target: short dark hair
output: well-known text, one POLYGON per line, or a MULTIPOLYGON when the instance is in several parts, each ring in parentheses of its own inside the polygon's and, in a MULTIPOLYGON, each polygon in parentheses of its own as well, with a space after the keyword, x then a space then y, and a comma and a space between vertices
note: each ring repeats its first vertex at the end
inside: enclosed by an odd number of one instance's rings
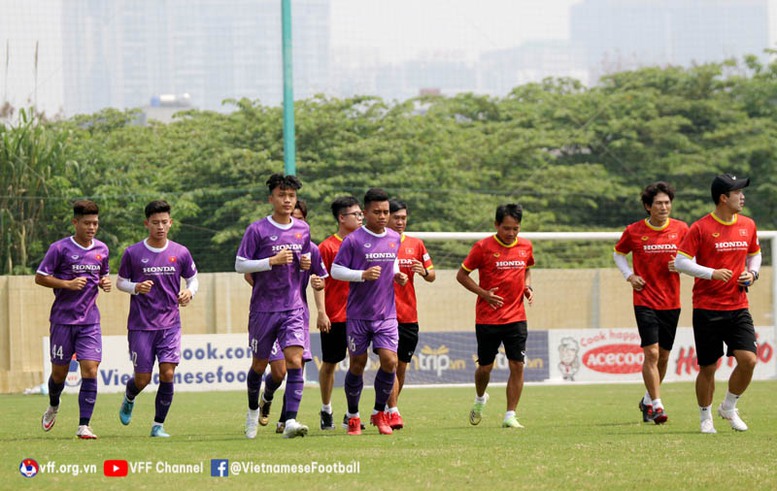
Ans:
POLYGON ((382 202, 389 201, 389 196, 383 189, 379 188, 371 188, 365 193, 364 200, 364 205, 366 209, 370 203, 375 202, 382 202))
POLYGON ((663 193, 667 194, 671 201, 674 199, 675 191, 671 185, 663 181, 659 181, 646 186, 641 195, 642 204, 648 207, 652 206, 654 199, 658 193, 663 193))
POLYGON ((73 212, 74 218, 78 218, 87 215, 99 215, 99 209, 96 203, 90 200, 85 199, 76 200, 73 204, 73 212))
POLYGON ((504 204, 497 207, 495 217, 496 223, 501 224, 507 216, 513 217, 518 223, 521 223, 523 210, 521 205, 517 204, 504 204))
POLYGON ((407 210, 407 206, 405 202, 397 199, 393 199, 389 200, 389 210, 391 214, 393 214, 401 210, 407 210))
POLYGON ((280 188, 281 190, 285 190, 289 189, 298 190, 303 186, 301 182, 295 175, 285 175, 278 173, 272 174, 266 182, 270 195, 275 188, 280 188))
POLYGON ((170 213, 172 207, 164 200, 154 200, 147 204, 145 208, 145 215, 147 219, 152 215, 159 213, 170 213))
POLYGON ((350 196, 342 196, 335 199, 331 204, 331 211, 335 220, 335 221, 339 221, 339 216, 348 208, 359 205, 358 200, 354 196, 348 195, 350 196))
POLYGON ((308 209, 307 205, 304 199, 298 199, 295 205, 295 209, 299 209, 303 216, 303 219, 307 219, 308 209))

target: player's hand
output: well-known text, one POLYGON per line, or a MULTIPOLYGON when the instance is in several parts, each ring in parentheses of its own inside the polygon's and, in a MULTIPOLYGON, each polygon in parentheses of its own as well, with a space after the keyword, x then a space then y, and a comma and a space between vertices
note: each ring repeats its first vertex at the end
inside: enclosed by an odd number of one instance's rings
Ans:
POLYGON ((677 269, 675 267, 675 257, 671 257, 673 258, 668 262, 668 269, 670 272, 677 273, 677 269))
POLYGON ((289 249, 285 249, 270 258, 270 266, 283 265, 287 265, 292 263, 294 259, 294 253, 289 249))
POLYGON ((496 309, 502 307, 504 303, 504 299, 495 293, 498 288, 498 286, 489 290, 483 295, 481 296, 492 308, 496 309))
POLYGON ((416 259, 412 259, 411 269, 412 271, 420 276, 424 276, 425 270, 423 263, 422 263, 416 259))
POLYGON ((377 280, 380 276, 381 272, 381 266, 373 266, 362 272, 362 278, 366 281, 373 281, 377 280))
POLYGON ((747 271, 743 271, 739 276, 737 281, 738 285, 746 287, 751 286, 754 281, 754 276, 751 272, 747 271))
POLYGON ((635 291, 641 291, 644 287, 646 283, 643 278, 637 275, 633 274, 627 280, 635 291))
POLYGON ((87 277, 77 277, 66 282, 66 289, 70 290, 79 291, 83 289, 86 285, 87 281, 87 277))
POLYGON ((138 294, 146 294, 150 292, 154 284, 155 283, 151 280, 145 280, 147 281, 140 282, 136 284, 135 291, 138 294))
POLYGON ((316 275, 311 275, 310 280, 311 287, 315 290, 319 291, 324 289, 325 283, 325 282, 324 278, 322 278, 316 275))
POLYGON ((317 327, 320 332, 327 333, 331 330, 331 323, 329 318, 324 311, 319 311, 317 318, 317 327))
POLYGON ((530 306, 533 304, 534 294, 533 288, 527 287, 524 290, 524 296, 530 306))
POLYGON ((394 281, 401 286, 403 286, 408 283, 409 278, 407 274, 401 272, 397 272, 394 276, 394 281))
POLYGON ((106 293, 111 291, 112 287, 112 283, 110 277, 106 275, 106 276, 101 277, 98 283, 98 286, 106 293))
POLYGON ((178 302, 179 306, 183 307, 187 306, 190 302, 192 298, 192 294, 190 290, 189 289, 185 289, 181 291, 180 291, 178 295, 178 302))
POLYGON ((306 271, 310 269, 312 264, 311 259, 311 253, 308 252, 300 255, 300 269, 304 271, 306 271))
POLYGON ((715 269, 712 275, 712 279, 726 282, 730 280, 733 276, 733 271, 726 269, 715 269))

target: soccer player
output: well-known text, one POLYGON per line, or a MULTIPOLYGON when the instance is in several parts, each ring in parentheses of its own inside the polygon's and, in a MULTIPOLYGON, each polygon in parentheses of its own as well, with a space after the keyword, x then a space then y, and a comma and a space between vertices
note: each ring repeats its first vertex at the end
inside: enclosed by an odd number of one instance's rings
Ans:
POLYGON ((345 390, 348 407, 348 435, 359 435, 362 431, 359 410, 359 402, 363 386, 363 372, 368 359, 367 350, 370 342, 380 361, 380 367, 375 376, 375 402, 370 420, 371 424, 377 427, 380 434, 393 434, 384 410, 394 384, 397 361, 398 334, 393 283, 404 285, 408 282, 407 274, 400 272, 397 255, 400 242, 400 235, 386 227, 389 216, 389 197, 383 189, 373 188, 365 193, 364 201, 366 224, 348 235, 343 241, 332 266, 331 274, 335 279, 351 282, 346 307, 346 327, 350 360, 350 365, 345 377, 345 390))
POLYGON ((153 200, 145 208, 145 226, 148 231, 147 238, 128 247, 122 256, 117 283, 119 289, 131 295, 128 322, 128 342, 134 373, 126 385, 124 398, 119 411, 119 418, 123 425, 130 425, 136 397, 151 381, 155 358, 159 367, 159 385, 155 400, 155 414, 150 436, 166 438, 170 436, 164 429, 164 423, 173 400, 175 370, 180 361, 181 345, 181 324, 179 307, 188 306, 198 289, 197 269, 189 250, 184 246, 168 239, 168 234, 173 222, 170 205, 165 200, 153 200), (182 277, 187 285, 181 289, 182 277))
POLYGON ((516 418, 516 410, 523 389, 527 326, 524 299, 531 305, 534 299, 530 269, 534 264, 532 242, 519 237, 523 211, 521 206, 516 204, 505 204, 497 207, 495 217, 496 234, 479 241, 474 245, 457 273, 457 281, 478 297, 476 304, 476 331, 478 363, 475 374, 476 397, 469 418, 471 424, 476 425, 480 423, 485 405, 489 397, 486 391, 499 346, 503 343, 510 371, 506 389, 507 407, 502 427, 509 428, 523 428, 516 418), (470 277, 470 273, 477 269, 479 273, 479 285, 470 277))
POLYGON ((716 411, 737 431, 746 431, 748 427, 738 414, 737 403, 751 381, 756 362, 757 345, 753 320, 748 309, 747 289, 758 279, 761 262, 761 252, 754 220, 740 214, 746 202, 743 189, 750 184, 749 178, 738 178, 730 174, 723 174, 715 177, 711 185, 711 195, 716 210, 692 224, 689 232, 680 245, 675 264, 677 270, 695 277, 693 292, 693 326, 699 371, 696 381, 696 393, 700 414, 701 433, 716 433, 711 410, 714 393, 717 363, 723 354, 723 342, 727 347, 726 356, 735 356, 736 366, 729 377, 728 392, 716 411))
POLYGON ((638 406, 642 413, 644 422, 665 423, 668 418, 661 399, 660 386, 666 373, 669 357, 674 341, 680 313, 680 280, 674 265, 677 247, 688 232, 688 224, 670 217, 675 190, 665 182, 657 182, 646 186, 641 195, 642 203, 648 217, 628 225, 615 247, 613 255, 615 263, 632 288, 635 315, 644 355, 642 374, 646 391, 638 406), (626 256, 632 252, 633 271, 629 266, 626 256))
MULTIPOLYGON (((310 270, 303 272, 303 281, 301 285, 301 291, 304 308, 304 316, 306 328, 309 324, 310 312, 307 301, 306 290, 309 282, 313 289, 315 303, 318 314, 317 321, 317 326, 321 331, 329 328, 330 322, 326 314, 324 306, 324 282, 328 274, 323 265, 318 247, 311 241, 311 266, 310 270)), ((270 372, 264 375, 265 391, 260 395, 259 406, 260 411, 259 424, 263 426, 268 425, 271 406, 275 391, 280 387, 286 375, 286 367, 283 352, 276 339, 269 360, 270 372)), ((304 200, 298 199, 292 214, 292 218, 307 222, 307 206, 304 200)), ((303 364, 311 360, 309 329, 305 328, 303 364)), ((285 428, 285 406, 280 414, 275 433, 282 433, 285 428)), ((247 282, 253 286, 253 276, 247 273, 245 277, 247 282)))
POLYGON ((73 354, 77 356, 82 378, 79 394, 79 425, 76 435, 81 439, 97 439, 89 424, 97 397, 97 370, 101 360, 102 346, 100 315, 96 302, 99 288, 106 292, 111 291, 111 281, 109 277, 108 249, 106 245, 95 238, 99 225, 99 207, 90 200, 78 200, 73 205, 73 217, 74 235, 52 243, 36 272, 35 283, 54 290, 54 299, 50 314, 50 358, 52 371, 48 381, 49 395, 49 406, 42 416, 41 424, 44 431, 50 431, 56 421, 61 396, 73 354))
POLYGON ((263 374, 267 365, 273 344, 277 340, 284 356, 287 373, 287 381, 284 399, 286 418, 283 438, 292 438, 306 435, 309 428, 296 420, 304 386, 303 369, 303 355, 306 326, 301 290, 304 274, 311 267, 309 226, 304 221, 293 219, 292 215, 297 199, 297 191, 303 186, 298 178, 292 175, 272 174, 267 182, 269 196, 268 200, 273 209, 272 214, 249 225, 245 232, 237 253, 235 268, 239 274, 252 273, 253 282, 248 331, 249 335, 249 346, 253 355, 252 365, 247 374, 248 409, 245 432, 247 438, 252 439, 256 437, 259 415, 259 393, 263 374))
POLYGON ((408 276, 408 281, 406 285, 394 284, 397 314, 399 339, 397 354, 398 360, 396 372, 396 379, 392 393, 388 401, 388 417, 391 428, 395 430, 402 429, 404 425, 402 417, 397 406, 398 398, 404 384, 407 365, 411 361, 418 343, 418 334, 419 330, 414 278, 416 274, 423 278, 427 282, 431 283, 436 279, 436 275, 431 258, 426 249, 422 240, 405 235, 408 217, 407 205, 403 201, 395 200, 389 200, 390 215, 388 223, 389 228, 400 234, 400 246, 398 255, 400 270, 408 276))
MULTIPOLYGON (((331 400, 334 383, 334 374, 337 364, 345 359, 347 346, 346 331, 346 303, 349 292, 349 282, 335 280, 331 275, 325 279, 325 308, 331 324, 328 329, 319 326, 321 343, 322 361, 319 371, 319 378, 322 406, 320 413, 320 429, 325 430, 335 429, 331 400)), ((338 231, 320 243, 319 248, 325 268, 330 272, 335 258, 345 237, 361 226, 364 215, 357 199, 352 196, 342 196, 334 200, 330 206, 332 214, 338 226, 338 231)), ((348 417, 344 415, 343 423, 347 429, 348 417)))

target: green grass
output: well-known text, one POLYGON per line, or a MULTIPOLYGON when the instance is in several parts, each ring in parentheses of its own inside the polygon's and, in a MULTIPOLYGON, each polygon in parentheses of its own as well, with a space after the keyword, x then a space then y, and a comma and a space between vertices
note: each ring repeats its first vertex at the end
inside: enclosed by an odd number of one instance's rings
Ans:
MULTIPOLYGON (((300 420, 312 427, 308 437, 284 441, 271 426, 261 428, 257 440, 247 441, 242 434, 246 401, 243 393, 177 393, 165 428, 174 436, 168 440, 148 438, 153 411, 153 394, 140 394, 131 426, 123 428, 116 417, 121 395, 100 395, 92 424, 100 439, 81 442, 74 437, 77 420, 77 397, 64 396, 57 424, 50 433, 43 433, 38 422, 48 400, 40 396, 0 396, 1 489, 234 489, 287 487, 297 489, 353 488, 357 484, 366 489, 639 489, 777 489, 777 411, 777 381, 754 382, 739 404, 742 417, 751 427, 747 433, 734 433, 723 419, 715 418, 718 435, 701 435, 692 383, 665 384, 662 394, 671 420, 665 425, 643 424, 636 404, 643 390, 640 385, 608 385, 526 386, 518 415, 526 430, 500 429, 504 408, 504 387, 493 387, 483 422, 475 428, 466 419, 473 399, 474 388, 407 389, 400 402, 408 427, 390 436, 381 436, 370 426, 361 437, 348 437, 343 430, 324 432, 318 430, 318 390, 314 387, 306 388, 300 420), (210 458, 273 464, 297 464, 359 461, 359 475, 306 474, 298 475, 242 475, 218 479, 210 477, 210 458), (107 478, 102 475, 103 458, 187 464, 205 462, 203 474, 131 474, 126 478, 107 478), (97 464, 97 475, 40 474, 29 480, 18 474, 18 463, 28 456, 43 464, 51 459, 59 464, 97 464)), ((374 392, 365 390, 361 412, 368 415, 374 392)), ((344 411, 343 391, 336 388, 336 416, 344 411)), ((715 406, 722 400, 726 385, 718 382, 715 406)))

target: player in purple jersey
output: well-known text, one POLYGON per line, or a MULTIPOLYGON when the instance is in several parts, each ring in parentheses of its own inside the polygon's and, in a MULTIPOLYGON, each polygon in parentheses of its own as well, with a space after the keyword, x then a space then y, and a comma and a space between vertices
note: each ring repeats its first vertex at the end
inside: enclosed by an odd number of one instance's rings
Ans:
POLYGON ((175 369, 180 361, 181 343, 181 325, 179 308, 188 305, 198 289, 197 270, 191 255, 187 248, 166 238, 173 223, 170 213, 170 205, 162 200, 154 200, 145 207, 145 225, 149 234, 146 239, 128 247, 122 256, 117 283, 119 289, 131 294, 128 328, 129 353, 134 366, 134 376, 127 382, 123 401, 119 411, 120 422, 125 425, 130 424, 136 396, 150 383, 155 359, 159 365, 159 384, 155 405, 155 415, 150 435, 154 437, 169 437, 163 426, 173 399, 175 369), (181 278, 186 280, 186 287, 181 289, 181 278))
POLYGON ((245 432, 246 437, 251 439, 256 437, 259 414, 259 393, 262 377, 267 365, 273 344, 276 340, 283 351, 287 370, 287 380, 284 401, 287 418, 283 435, 285 439, 307 435, 308 427, 296 421, 305 381, 302 374, 305 331, 308 327, 305 323, 301 287, 306 271, 311 268, 309 227, 304 221, 292 219, 292 215, 297 199, 297 191, 302 185, 298 178, 275 173, 268 179, 269 201, 273 208, 273 214, 249 225, 244 234, 236 256, 235 268, 238 273, 251 273, 253 281, 248 330, 249 334, 249 346, 253 355, 252 365, 247 374, 248 409, 245 432))
POLYGON ((393 388, 397 363, 398 329, 394 292, 394 282, 404 286, 408 280, 407 275, 399 271, 398 254, 401 238, 397 232, 386 228, 389 217, 389 198, 385 190, 373 188, 367 191, 364 198, 366 224, 345 237, 333 263, 331 274, 334 279, 351 282, 346 309, 346 328, 350 360, 350 365, 345 377, 345 389, 348 406, 348 434, 355 435, 361 434, 361 423, 358 406, 363 386, 363 371, 368 360, 367 347, 372 342, 373 350, 380 358, 380 367, 375 378, 375 402, 370 421, 383 434, 392 434, 392 429, 384 412, 385 406, 393 388))
MULTIPOLYGON (((311 269, 303 273, 305 277, 301 285, 301 289, 305 313, 305 325, 309 326, 310 314, 306 294, 308 283, 312 285, 317 312, 317 326, 319 330, 328 329, 330 323, 325 311, 323 291, 324 287, 324 280, 328 275, 317 246, 311 242, 311 269)), ((264 377, 265 391, 260 395, 259 404, 260 413, 259 424, 263 426, 268 425, 271 406, 275 391, 280 387, 286 375, 286 366, 283 352, 277 341, 273 345, 269 360, 270 370, 264 377)), ((291 217, 306 222, 307 212, 307 206, 304 200, 298 199, 291 217)), ((311 360, 309 329, 306 330, 303 357, 303 364, 311 360)), ((276 433, 284 433, 286 416, 283 406, 276 428, 276 433)), ((253 287, 253 275, 247 272, 244 278, 253 287)))
POLYGON ((90 200, 77 200, 73 206, 74 217, 72 221, 75 231, 73 236, 57 241, 50 246, 36 273, 35 280, 36 284, 53 289, 55 297, 50 316, 50 357, 52 371, 48 381, 49 395, 49 406, 42 416, 41 424, 44 431, 50 431, 55 423, 71 359, 75 353, 80 366, 82 379, 79 394, 79 425, 76 435, 81 439, 97 439, 89 425, 97 395, 97 372, 102 352, 100 316, 96 303, 99 288, 106 292, 112 290, 109 276, 108 249, 105 244, 94 238, 99 228, 98 206, 90 200))

